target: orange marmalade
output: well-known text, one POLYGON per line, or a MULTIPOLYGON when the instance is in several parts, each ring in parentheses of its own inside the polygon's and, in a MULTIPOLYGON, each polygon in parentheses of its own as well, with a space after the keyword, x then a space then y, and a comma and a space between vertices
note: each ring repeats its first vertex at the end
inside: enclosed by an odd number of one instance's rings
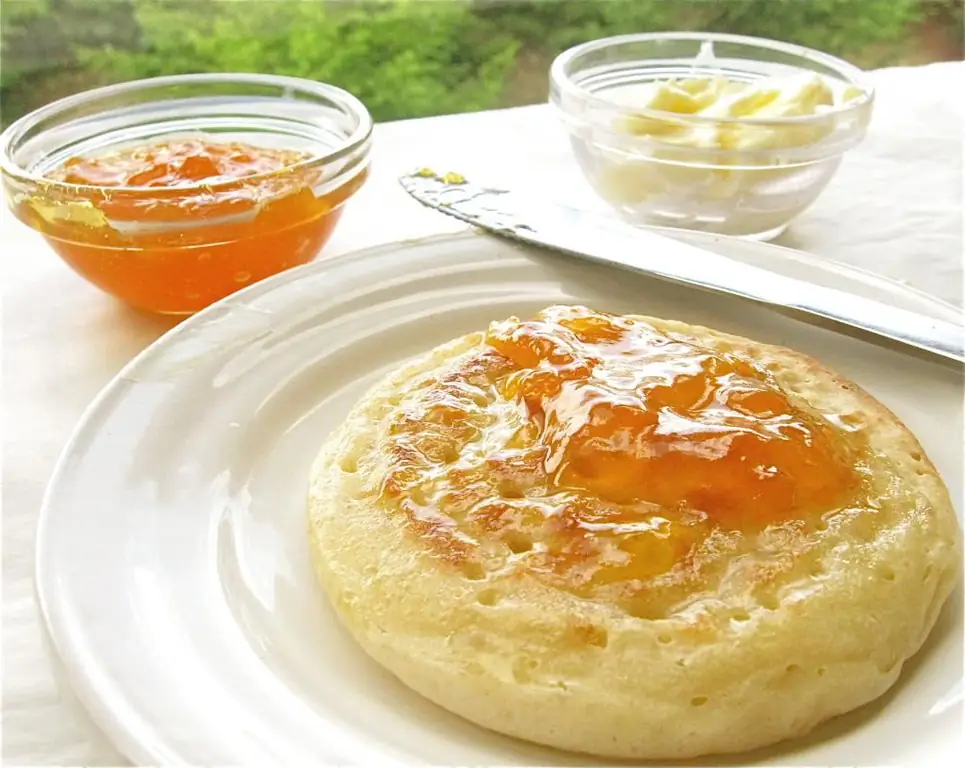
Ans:
POLYGON ((483 344, 443 376, 427 383, 404 399, 391 425, 389 439, 390 470, 382 486, 383 497, 407 516, 411 525, 439 553, 479 579, 492 569, 519 568, 585 596, 605 593, 625 602, 637 615, 659 615, 676 589, 708 577, 723 552, 738 554, 750 538, 770 533, 787 542, 821 525, 822 516, 855 502, 861 489, 860 445, 805 403, 782 390, 768 372, 751 361, 660 330, 644 322, 573 307, 551 307, 530 321, 509 320, 491 325, 483 344))
POLYGON ((27 222, 45 236, 57 252, 78 272, 108 292, 137 307, 165 313, 189 314, 255 281, 311 260, 331 235, 343 203, 363 182, 362 174, 323 194, 316 193, 324 173, 307 152, 221 140, 203 135, 165 140, 90 156, 73 157, 44 176, 51 181, 75 185, 65 200, 57 200, 59 187, 51 184, 46 195, 28 199, 21 211, 27 222))

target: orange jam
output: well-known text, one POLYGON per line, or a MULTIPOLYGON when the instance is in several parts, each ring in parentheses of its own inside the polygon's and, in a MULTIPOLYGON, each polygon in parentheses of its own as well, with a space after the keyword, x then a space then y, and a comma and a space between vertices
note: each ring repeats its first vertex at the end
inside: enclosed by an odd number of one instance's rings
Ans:
POLYGON ((828 513, 853 502, 859 489, 858 445, 805 403, 783 391, 768 372, 751 361, 660 331, 646 323, 574 307, 551 307, 532 320, 494 323, 487 332, 484 349, 404 404, 393 425, 393 465, 382 491, 405 511, 416 528, 453 559, 504 568, 508 561, 585 595, 614 587, 659 603, 655 585, 685 582, 722 553, 772 529, 801 532, 828 513))
POLYGON ((344 201, 362 184, 363 174, 321 195, 315 191, 323 180, 323 172, 306 152, 197 137, 161 141, 92 156, 73 157, 45 175, 50 180, 80 186, 69 189, 51 186, 20 210, 29 224, 45 235, 54 248, 75 270, 105 290, 135 306, 165 313, 191 313, 245 286, 283 270, 310 261, 329 238, 344 201))
POLYGON ((618 504, 648 502, 666 508, 685 508, 706 514, 726 527, 752 516, 766 522, 788 518, 813 508, 826 508, 838 501, 852 474, 838 458, 830 430, 791 401, 760 368, 735 356, 716 353, 667 336, 642 323, 560 307, 533 321, 495 324, 490 330, 486 341, 518 369, 503 384, 504 393, 521 401, 548 451, 545 468, 555 486, 579 490, 618 504))

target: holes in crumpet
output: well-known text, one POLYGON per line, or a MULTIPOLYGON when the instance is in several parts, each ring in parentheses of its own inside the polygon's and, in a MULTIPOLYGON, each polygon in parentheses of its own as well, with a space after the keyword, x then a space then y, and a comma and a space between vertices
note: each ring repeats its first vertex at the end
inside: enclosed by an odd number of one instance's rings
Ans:
POLYGON ((697 696, 692 698, 690 703, 694 707, 701 707, 705 705, 708 701, 708 696, 697 696))
POLYGON ((607 648, 609 640, 607 629, 592 625, 583 629, 586 641, 589 645, 601 648, 607 648))
POLYGON ((647 600, 637 600, 627 605, 625 609, 627 614, 632 617, 647 621, 651 621, 666 618, 666 611, 659 605, 647 600))
POLYGON ((471 561, 467 561, 460 564, 460 569, 466 579, 473 581, 479 581, 485 579, 485 571, 482 565, 477 562, 471 561))
POLYGON ((525 684, 533 681, 533 674, 539 665, 536 660, 528 657, 519 657, 513 661, 512 672, 514 681, 518 684, 525 684))
POLYGON ((758 599, 759 605, 766 610, 772 611, 777 610, 780 606, 780 602, 775 594, 765 593, 759 596, 758 599))
POLYGON ((883 579, 890 582, 895 581, 896 575, 893 569, 889 567, 883 568, 882 575, 883 579))
POLYGON ((533 541, 529 536, 517 531, 509 531, 504 536, 504 541, 513 554, 520 554, 528 552, 533 549, 533 541))
POLYGON ((494 589, 485 589, 478 593, 476 599, 479 604, 486 606, 492 606, 499 602, 501 598, 500 593, 494 589))
POLYGON ((499 488, 499 492, 502 497, 506 499, 519 499, 524 497, 525 495, 523 488, 516 481, 507 480, 500 483, 499 488))
POLYGON ((859 429, 865 426, 863 418, 860 414, 845 414, 838 416, 838 421, 842 423, 844 426, 854 430, 859 429))
POLYGON ((349 454, 342 458, 339 464, 341 470, 348 474, 355 474, 358 470, 358 464, 357 457, 353 454, 349 454))
POLYGON ((477 662, 470 662, 466 665, 465 670, 469 675, 476 676, 481 676, 485 674, 486 670, 482 665, 477 662))
POLYGON ((668 634, 662 633, 657 636, 657 641, 661 644, 667 645, 673 643, 673 638, 668 634))

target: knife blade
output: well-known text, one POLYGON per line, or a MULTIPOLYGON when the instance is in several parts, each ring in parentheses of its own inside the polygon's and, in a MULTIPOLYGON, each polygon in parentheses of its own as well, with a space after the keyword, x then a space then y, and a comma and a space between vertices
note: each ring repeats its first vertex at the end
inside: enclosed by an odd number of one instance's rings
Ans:
POLYGON ((936 319, 837 289, 803 281, 741 262, 648 230, 630 228, 585 211, 544 202, 506 190, 481 187, 454 173, 439 174, 424 168, 399 178, 404 189, 420 203, 490 232, 541 247, 716 292, 728 294, 855 329, 925 351, 959 363, 965 362, 965 330, 961 324, 936 319))

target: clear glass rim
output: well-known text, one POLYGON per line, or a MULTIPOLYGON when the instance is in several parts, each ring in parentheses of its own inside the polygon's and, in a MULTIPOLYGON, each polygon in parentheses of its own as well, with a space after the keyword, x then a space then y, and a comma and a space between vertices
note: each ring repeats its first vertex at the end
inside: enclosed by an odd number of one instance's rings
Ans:
POLYGON ((875 90, 861 69, 840 58, 805 46, 764 38, 724 33, 674 32, 657 32, 622 35, 602 38, 573 46, 557 56, 552 63, 550 70, 551 87, 569 96, 581 98, 600 107, 657 119, 705 125, 720 124, 774 126, 805 125, 824 122, 831 118, 867 107, 874 100, 875 90), (567 72, 569 65, 580 56, 615 46, 639 42, 654 42, 663 40, 730 43, 766 49, 793 56, 820 64, 834 71, 849 83, 860 88, 863 95, 852 101, 819 114, 770 118, 734 117, 720 117, 686 114, 648 108, 636 108, 618 104, 577 84, 567 72))
POLYGON ((337 86, 297 77, 246 73, 218 73, 177 75, 147 78, 91 89, 56 100, 18 119, 0 134, 0 173, 22 183, 32 183, 79 194, 108 191, 112 194, 136 194, 155 195, 174 192, 188 194, 202 190, 208 192, 236 186, 240 183, 256 182, 285 173, 306 169, 336 161, 363 149, 371 138, 373 122, 368 110, 357 97, 337 86), (95 99, 138 92, 142 89, 187 84, 219 84, 229 83, 276 86, 292 89, 328 99, 346 114, 356 118, 359 126, 335 149, 322 155, 316 155, 276 170, 214 183, 203 182, 171 188, 139 186, 105 186, 76 184, 55 180, 26 170, 13 159, 13 153, 26 133, 40 122, 95 99))

